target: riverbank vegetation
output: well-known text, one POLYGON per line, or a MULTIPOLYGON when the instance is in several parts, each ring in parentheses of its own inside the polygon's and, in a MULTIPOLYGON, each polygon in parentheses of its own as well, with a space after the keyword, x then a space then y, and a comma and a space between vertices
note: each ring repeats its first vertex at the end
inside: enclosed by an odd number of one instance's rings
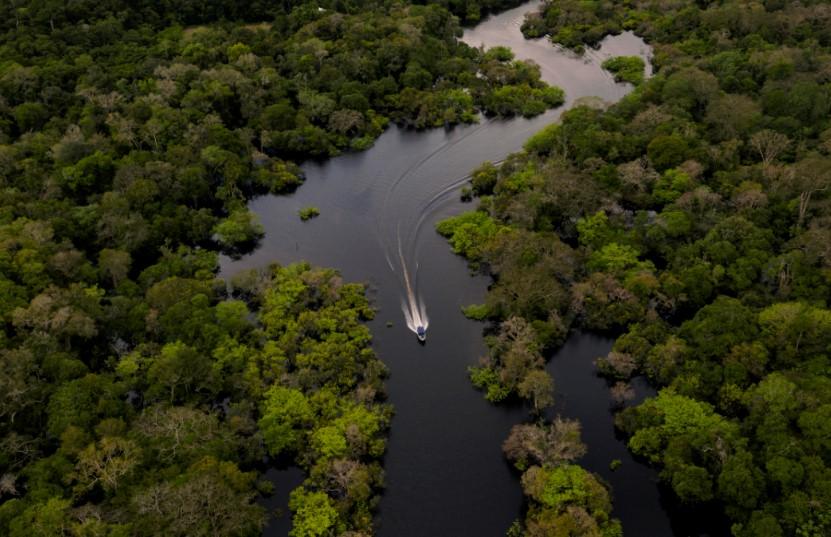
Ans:
POLYGON ((615 81, 620 82, 628 82, 634 85, 639 85, 644 79, 645 62, 639 56, 617 56, 604 61, 602 67, 615 75, 615 81))
POLYGON ((391 410, 384 402, 384 368, 370 349, 370 334, 361 322, 373 315, 360 287, 342 282, 335 272, 302 265, 243 274, 230 285, 216 278, 218 252, 239 256, 256 245, 264 230, 245 204, 255 194, 289 192, 304 181, 296 161, 369 147, 390 121, 418 128, 476 121, 478 113, 535 115, 562 102, 562 93, 541 83, 536 65, 515 60, 508 50, 480 51, 457 41, 460 21, 439 5, 312 2, 280 4, 236 1, 168 3, 107 0, 96 2, 4 2, 0 11, 0 394, 0 535, 256 535, 269 517, 256 501, 270 486, 259 479, 264 457, 301 466, 307 479, 291 496, 294 537, 372 532, 372 513, 384 478, 380 467, 391 410))
POLYGON ((558 418, 548 425, 521 424, 513 427, 509 436, 503 445, 504 454, 522 474, 522 486, 529 503, 528 512, 523 523, 515 522, 507 533, 508 537, 562 535, 619 537, 623 535, 619 521, 610 517, 612 505, 609 491, 595 476, 572 462, 586 453, 586 447, 580 439, 580 423, 558 418))
POLYGON ((489 354, 471 376, 493 401, 514 394, 532 401, 533 394, 520 390, 522 380, 543 371, 543 349, 560 344, 572 326, 617 335, 613 351, 598 361, 598 369, 622 395, 634 375, 646 375, 660 390, 658 396, 619 413, 616 420, 632 452, 660 469, 660 476, 682 503, 718 506, 727 514, 736 537, 827 535, 831 529, 831 448, 829 441, 831 330, 831 122, 831 89, 827 72, 831 57, 830 26, 825 2, 749 4, 736 1, 673 4, 550 1, 525 21, 528 35, 550 34, 553 41, 575 48, 594 45, 607 34, 632 29, 654 46, 656 74, 607 111, 578 107, 528 141, 525 151, 496 166, 486 164, 473 173, 472 188, 481 201, 477 212, 441 224, 454 249, 495 276, 485 303, 469 311, 495 322, 489 354))

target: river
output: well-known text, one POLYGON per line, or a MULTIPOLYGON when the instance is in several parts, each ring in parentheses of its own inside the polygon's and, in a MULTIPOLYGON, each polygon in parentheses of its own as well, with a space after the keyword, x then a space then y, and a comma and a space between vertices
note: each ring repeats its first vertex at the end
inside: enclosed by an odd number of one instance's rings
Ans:
MULTIPOLYGON (((483 354, 482 325, 463 318, 460 306, 483 302, 489 279, 470 273, 463 259, 452 254, 446 242, 433 231, 437 221, 474 208, 459 201, 459 188, 469 172, 485 160, 498 161, 521 148, 525 140, 583 97, 596 97, 612 103, 631 91, 631 86, 617 83, 599 66, 603 59, 616 55, 649 56, 650 48, 631 32, 605 39, 599 49, 580 57, 552 46, 547 40, 526 41, 518 31, 524 14, 539 7, 538 0, 489 18, 464 33, 463 40, 474 46, 509 45, 519 59, 532 59, 540 65, 543 79, 566 90, 565 106, 532 119, 482 120, 479 124, 417 132, 392 126, 366 152, 346 154, 320 163, 305 163, 306 183, 290 196, 259 196, 249 203, 267 231, 259 249, 239 260, 221 259, 222 276, 227 277, 242 269, 303 260, 338 269, 347 280, 365 282, 379 315, 369 324, 374 336, 374 348, 392 372, 387 384, 389 399, 396 411, 385 459, 386 485, 378 516, 380 537, 501 536, 523 510, 518 474, 505 462, 500 448, 512 425, 527 419, 527 411, 520 407, 490 405, 470 384, 465 370, 483 354), (405 323, 401 305, 406 298, 405 265, 414 297, 424 306, 430 321, 426 344, 421 345, 405 323), (296 212, 307 205, 320 208, 320 217, 302 223, 296 212)), ((612 340, 586 334, 574 334, 549 363, 558 391, 556 412, 581 419, 589 451, 582 463, 612 484, 618 516, 628 536, 698 535, 687 526, 672 528, 652 470, 634 461, 614 433, 605 383, 594 376, 591 361, 609 350, 612 340), (616 473, 608 470, 611 459, 623 459, 623 465, 616 473)), ((288 490, 303 479, 298 470, 269 471, 278 491, 267 506, 284 508, 288 490)), ((273 520, 264 535, 285 535, 290 527, 287 516, 273 520)))

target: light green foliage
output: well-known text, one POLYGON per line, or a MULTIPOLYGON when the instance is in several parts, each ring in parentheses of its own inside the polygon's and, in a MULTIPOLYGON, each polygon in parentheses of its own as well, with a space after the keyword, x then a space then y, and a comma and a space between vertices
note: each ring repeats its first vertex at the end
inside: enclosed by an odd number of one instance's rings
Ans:
POLYGON ((305 295, 309 291, 309 287, 300 276, 305 268, 301 265, 295 265, 279 271, 275 276, 275 285, 267 289, 263 297, 264 302, 260 317, 266 329, 274 330, 274 334, 288 327, 298 309, 302 306, 305 295))
POLYGON ((477 196, 490 195, 493 191, 493 189, 497 182, 498 174, 496 166, 489 162, 485 162, 475 170, 472 172, 471 183, 473 191, 477 196))
POLYGON ((827 354, 831 348, 831 311, 811 306, 805 303, 786 302, 773 305, 759 312, 759 322, 762 340, 769 349, 775 353, 775 360, 782 364, 792 365, 801 360, 808 360, 817 356, 827 354))
POLYGON ((215 313, 217 322, 223 331, 231 335, 240 335, 248 329, 252 327, 252 325, 248 318, 250 313, 247 306, 243 301, 237 300, 228 300, 217 303, 215 307, 215 313))
POLYGON ((541 182, 541 177, 533 164, 529 163, 524 169, 517 170, 498 181, 494 189, 495 194, 503 194, 508 193, 517 194, 528 190, 541 182))
POLYGON ((594 270, 616 273, 621 273, 626 272, 634 268, 642 266, 638 259, 638 252, 633 247, 612 242, 605 245, 599 250, 593 253, 588 263, 589 267, 594 270))
POLYGON ((388 424, 388 419, 380 409, 367 407, 360 405, 343 405, 340 409, 341 415, 332 421, 330 425, 315 431, 312 438, 312 446, 320 451, 323 459, 336 456, 349 455, 356 458, 368 456, 372 458, 380 458, 385 450, 385 441, 381 436, 388 424))
POLYGON ((265 442, 271 454, 276 456, 284 451, 293 451, 300 447, 305 436, 305 430, 314 418, 313 410, 303 393, 298 390, 275 385, 265 395, 262 417, 259 422, 259 427, 263 434, 265 442))
POLYGON ((607 59, 603 62, 602 67, 615 75, 615 80, 619 82, 623 81, 628 82, 636 86, 642 83, 644 79, 645 63, 639 56, 618 56, 607 59))
MULTIPOLYGON (((165 253, 165 258, 147 274, 147 293, 135 303, 147 338, 113 364, 116 373, 88 374, 82 363, 70 355, 43 362, 50 375, 59 373, 66 378, 48 397, 47 428, 59 447, 58 453, 25 466, 28 495, 18 509, 5 508, 1 520, 8 529, 53 521, 73 531, 112 535, 245 535, 258 533, 264 523, 263 511, 256 503, 255 474, 240 472, 237 461, 250 465, 263 457, 262 441, 269 453, 295 457, 310 472, 310 486, 317 488, 342 469, 329 466, 332 461, 361 461, 346 484, 351 492, 332 519, 337 528, 371 528, 373 498, 382 481, 377 461, 384 453, 390 410, 377 402, 384 370, 369 347, 369 333, 360 321, 373 315, 360 286, 342 283, 333 270, 313 270, 307 265, 271 269, 261 274, 258 286, 249 287, 248 300, 217 300, 210 280, 188 278, 214 266, 215 259, 185 251, 165 253), (127 525, 81 522, 45 501, 61 494, 64 487, 73 495, 96 495, 100 510, 124 509, 127 525), (199 409, 213 402, 219 392, 232 394, 232 402, 222 418, 199 409), (142 394, 146 407, 134 412, 127 390, 142 394), (240 399, 261 402, 259 411, 240 399), (259 324, 251 318, 251 312, 259 314, 259 324), (281 340, 288 326, 292 335, 281 340)), ((82 312, 99 308, 100 291, 75 289, 68 294, 50 295, 50 300, 70 300, 82 312)), ((42 311, 19 311, 20 326, 34 326, 42 311)), ((8 356, 25 369, 30 361, 25 354, 8 356)), ((8 401, 12 413, 25 407, 25 399, 8 401)))
POLYGON ((554 87, 534 88, 524 85, 512 86, 508 85, 495 89, 486 96, 483 105, 485 111, 492 114, 503 116, 510 116, 518 113, 527 117, 538 115, 549 108, 560 106, 564 103, 566 97, 562 89, 554 87))
POLYGON ((481 261, 489 242, 507 228, 499 225, 485 213, 480 211, 476 211, 463 214, 457 217, 450 218, 439 223, 436 229, 442 235, 448 238, 455 252, 466 257, 472 262, 481 261))
POLYGON ((487 367, 475 367, 471 366, 468 370, 474 386, 485 391, 485 397, 489 402, 497 403, 504 400, 511 392, 510 388, 502 384, 496 371, 487 367))
POLYGON ((301 209, 300 209, 298 213, 301 220, 306 221, 316 217, 320 215, 320 210, 316 207, 306 207, 301 209))
POLYGON ((691 179, 685 172, 675 169, 669 169, 656 181, 653 187, 653 196, 656 202, 663 204, 667 204, 672 202, 679 198, 683 193, 691 189, 692 183, 691 179))
POLYGON ((211 373, 209 358, 201 353, 196 349, 178 341, 164 345, 159 355, 151 358, 147 373, 147 379, 151 383, 150 392, 157 397, 167 397, 171 403, 188 396, 194 391, 210 390, 213 379, 211 373))
POLYGON ((719 497, 730 504, 748 508, 754 506, 761 483, 760 474, 748 464, 750 455, 745 450, 738 426, 713 411, 712 406, 663 389, 656 398, 650 399, 638 407, 624 411, 619 422, 631 436, 629 446, 633 452, 663 466, 662 477, 670 483, 675 493, 683 500, 689 502, 707 501, 713 498, 717 482, 719 497), (713 451, 717 449, 728 462, 724 467, 713 451), (690 449, 677 449, 686 444, 690 449))
MULTIPOLYGON (((258 185, 269 192, 277 194, 291 191, 298 187, 303 181, 302 171, 296 165, 288 161, 276 160, 257 169, 255 176, 255 180, 258 185)), ((277 125, 285 125, 284 121, 276 120, 277 125)))
POLYGON ((299 488, 292 492, 289 505, 294 514, 290 537, 320 537, 331 534, 335 528, 338 520, 338 513, 332 504, 332 500, 323 492, 312 492, 299 488))
POLYGON ((549 507, 556 508, 562 508, 569 504, 581 504, 586 503, 590 494, 589 485, 591 478, 587 471, 575 465, 565 465, 550 470, 540 469, 535 472, 530 472, 526 479, 532 498, 549 507))
POLYGON ((331 426, 327 426, 319 429, 314 432, 311 437, 311 447, 319 454, 322 459, 344 456, 347 452, 348 448, 345 436, 337 427, 331 426))
MULTIPOLYGON (((675 436, 689 433, 697 434, 713 427, 719 427, 726 424, 709 406, 686 397, 674 394, 670 391, 662 390, 656 398, 649 401, 642 406, 640 412, 646 413, 653 409, 660 415, 660 423, 657 431, 665 442, 675 436)), ((645 435, 640 437, 636 433, 630 442, 636 452, 646 454, 648 449, 644 441, 645 435)))
POLYGON ((605 212, 599 210, 598 212, 585 218, 580 219, 577 223, 577 228, 580 244, 596 250, 598 250, 614 240, 614 232, 605 212))
POLYGON ((379 403, 384 369, 370 348, 371 337, 361 320, 371 318, 373 314, 360 286, 343 283, 335 271, 314 269, 305 264, 273 269, 271 284, 260 295, 259 318, 263 331, 273 339, 259 354, 249 358, 242 376, 255 393, 266 387, 258 425, 269 453, 294 456, 298 464, 310 471, 306 486, 318 490, 323 487, 339 500, 339 510, 332 516, 330 499, 321 492, 326 502, 315 495, 306 508, 300 499, 294 509, 294 528, 312 536, 333 526, 365 531, 372 525, 371 510, 376 492, 383 482, 376 461, 382 457, 386 446, 385 436, 390 420, 390 407, 379 403), (330 489, 336 474, 343 483, 344 465, 350 467, 358 461, 367 465, 365 469, 346 473, 350 476, 344 486, 351 491, 347 497, 340 497, 342 490, 330 489), (277 384, 269 387, 267 383, 290 379, 290 387, 277 384))
POLYGON ((526 525, 538 528, 548 534, 558 530, 568 528, 572 534, 581 535, 617 536, 622 535, 619 522, 610 517, 611 501, 608 492, 593 475, 576 465, 566 464, 560 466, 550 467, 533 466, 524 473, 522 479, 523 489, 532 502, 526 525))
POLYGON ((527 152, 546 155, 551 154, 565 144, 564 136, 560 124, 554 123, 545 127, 526 140, 523 147, 527 152))
POLYGON ((246 210, 238 210, 233 212, 224 220, 217 224, 214 230, 218 240, 223 247, 232 249, 237 248, 256 240, 264 235, 264 229, 255 214, 246 210))
POLYGON ((50 498, 45 502, 33 505, 11 523, 9 537, 52 537, 63 534, 65 528, 70 525, 69 516, 70 501, 57 498, 50 498))
POLYGON ((692 229, 692 221, 689 214, 682 211, 674 210, 665 210, 660 213, 659 220, 661 227, 665 230, 667 235, 672 238, 682 238, 688 235, 692 229))
POLYGON ((474 304, 462 307, 462 313, 468 318, 474 320, 482 321, 487 319, 490 314, 490 310, 486 304, 474 304))
POLYGON ((514 59, 514 54, 510 48, 502 46, 498 46, 490 48, 486 51, 485 56, 485 60, 496 60, 502 62, 506 62, 510 61, 514 59))

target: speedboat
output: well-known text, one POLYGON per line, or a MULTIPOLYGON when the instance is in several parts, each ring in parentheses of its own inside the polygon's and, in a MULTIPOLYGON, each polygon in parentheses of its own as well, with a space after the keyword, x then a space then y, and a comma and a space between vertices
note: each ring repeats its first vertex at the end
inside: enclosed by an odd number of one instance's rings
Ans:
POLYGON ((418 326, 416 330, 416 334, 419 340, 419 341, 424 342, 426 339, 426 331, 425 327, 420 325, 421 326, 418 326))

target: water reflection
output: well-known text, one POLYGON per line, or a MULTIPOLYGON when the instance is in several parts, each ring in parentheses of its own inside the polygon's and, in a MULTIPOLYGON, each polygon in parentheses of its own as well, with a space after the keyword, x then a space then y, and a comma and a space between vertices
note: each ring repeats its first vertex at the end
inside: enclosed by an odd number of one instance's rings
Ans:
MULTIPOLYGON (((386 386, 396 410, 385 462, 387 488, 381 502, 379 535, 391 537, 454 536, 501 536, 522 510, 522 496, 517 476, 502 457, 501 445, 513 425, 528 418, 525 408, 490 405, 469 383, 466 370, 484 353, 481 325, 464 319, 461 306, 483 302, 488 278, 470 275, 464 261, 451 253, 446 242, 434 232, 435 223, 472 207, 459 201, 459 189, 473 169, 486 160, 498 161, 521 148, 524 141, 580 99, 594 96, 611 103, 622 98, 632 86, 616 83, 599 65, 611 55, 649 55, 649 49, 639 38, 629 33, 603 40, 600 49, 579 57, 554 47, 546 40, 526 41, 519 32, 522 15, 540 4, 533 2, 488 19, 462 37, 470 45, 510 45, 518 58, 537 61, 544 79, 566 90, 566 106, 532 119, 482 119, 479 124, 418 132, 392 127, 368 151, 344 155, 324 162, 304 164, 307 182, 291 196, 266 196, 251 201, 250 208, 258 214, 267 232, 260 249, 239 260, 222 259, 222 275, 229 276, 242 269, 305 260, 321 266, 337 267, 347 280, 367 282, 379 313, 372 325, 375 349, 392 372, 386 386), (430 308, 430 345, 419 346, 402 314, 402 298, 414 327, 430 308), (321 216, 304 223, 296 216, 299 208, 317 206, 321 216)), ((605 383, 594 377, 590 361, 607 351, 612 340, 575 334, 551 362, 560 400, 557 410, 583 419, 589 452, 584 463, 613 483, 620 517, 628 535, 671 535, 669 519, 660 504, 655 472, 630 460, 623 444, 614 438, 605 383), (607 466, 613 457, 626 460, 620 472, 610 473, 607 466)), ((286 535, 287 528, 282 520, 265 531, 267 535, 286 535)), ((290 480, 277 478, 276 487, 285 497, 290 480)))

